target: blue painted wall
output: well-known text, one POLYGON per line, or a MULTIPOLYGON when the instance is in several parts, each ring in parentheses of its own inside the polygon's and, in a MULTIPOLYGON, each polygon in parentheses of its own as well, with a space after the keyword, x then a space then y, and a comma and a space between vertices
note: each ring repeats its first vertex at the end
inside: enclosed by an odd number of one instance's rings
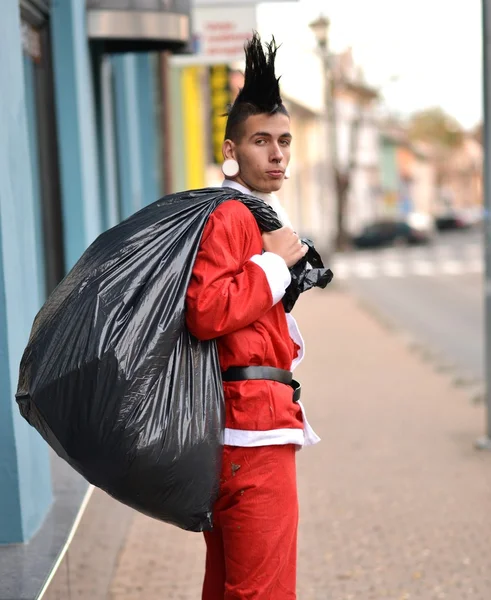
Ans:
POLYGON ((51 22, 53 45, 53 54, 60 157, 66 266, 70 269, 86 248, 103 229, 100 199, 98 164, 98 151, 96 134, 95 113, 89 50, 86 27, 85 3, 78 0, 64 0, 52 3, 51 22))
POLYGON ((33 203, 35 212, 34 216, 35 228, 35 241, 37 262, 38 280, 38 292, 40 301, 43 301, 46 295, 46 285, 44 273, 44 250, 42 224, 42 212, 38 147, 37 122, 35 92, 35 67, 32 59, 24 54, 23 59, 27 123, 29 145, 30 163, 30 170, 32 181, 32 185, 33 203))
POLYGON ((140 158, 143 187, 143 204, 147 205, 157 200, 160 196, 160 180, 159 173, 160 165, 158 161, 159 153, 158 147, 159 137, 156 106, 157 88, 153 60, 157 57, 147 54, 138 54, 136 59, 138 106, 138 112, 139 122, 138 127, 141 139, 140 158))
POLYGON ((117 130, 117 152, 119 168, 119 186, 121 215, 123 219, 128 217, 138 210, 143 206, 143 185, 141 165, 141 139, 139 133, 139 99, 137 91, 137 63, 135 54, 124 54, 113 56, 114 89, 116 126, 117 130))
POLYGON ((8 84, 2 86, 0 97, 0 218, 0 494, 0 543, 20 542, 29 539, 40 526, 52 502, 48 449, 39 435, 21 418, 14 399, 21 356, 28 338, 34 316, 41 303, 36 241, 36 227, 35 216, 39 209, 35 204, 31 172, 20 31, 18 0, 7 0, 3 5, 0 27, 0 81, 8 84))
POLYGON ((126 218, 144 206, 157 200, 160 196, 158 150, 159 136, 156 106, 156 78, 152 63, 152 56, 148 54, 128 54, 112 56, 114 85, 115 120, 120 199, 121 217, 126 218))
MULTIPOLYGON (((31 60, 22 56, 18 0, 5 0, 0 23, 0 56, 9 58, 0 62, 0 81, 5 82, 0 98, 0 266, 0 543, 27 541, 40 526, 52 501, 48 448, 39 435, 20 416, 14 398, 20 361, 35 314, 44 300, 44 277, 38 159, 37 155, 35 98, 33 84, 33 65, 31 60)), ((84 3, 79 0, 64 0, 51 3, 51 25, 60 164, 66 269, 70 269, 94 238, 106 227, 114 224, 117 218, 128 216, 160 197, 155 77, 151 56, 144 54, 125 54, 106 58, 111 64, 111 91, 105 113, 101 102, 95 103, 84 3), (101 143, 105 136, 112 136, 112 150, 101 143), (97 136, 96 110, 100 111, 99 127, 107 128, 97 136)))
POLYGON ((101 177, 100 182, 101 195, 105 230, 117 224, 121 220, 120 216, 118 170, 118 166, 116 146, 113 69, 111 57, 96 48, 93 53, 93 60, 95 79, 98 83, 96 90, 96 104, 98 128, 99 156, 101 161, 100 172, 101 177))

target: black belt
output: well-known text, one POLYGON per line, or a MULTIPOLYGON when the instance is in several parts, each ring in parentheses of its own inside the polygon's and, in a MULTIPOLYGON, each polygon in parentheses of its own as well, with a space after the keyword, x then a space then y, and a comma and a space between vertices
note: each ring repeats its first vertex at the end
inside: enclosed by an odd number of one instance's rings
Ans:
POLYGON ((248 367, 232 367, 222 373, 222 378, 224 382, 240 381, 247 380, 269 380, 274 381, 288 385, 293 388, 293 402, 299 402, 301 395, 301 384, 293 379, 293 375, 291 371, 272 367, 258 366, 252 366, 248 367))

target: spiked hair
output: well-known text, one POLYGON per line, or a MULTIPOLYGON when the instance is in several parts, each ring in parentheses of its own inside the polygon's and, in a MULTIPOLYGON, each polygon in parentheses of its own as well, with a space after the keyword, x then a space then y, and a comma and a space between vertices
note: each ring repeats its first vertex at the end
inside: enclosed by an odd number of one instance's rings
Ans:
POLYGON ((280 94, 279 81, 275 74, 275 60, 278 47, 273 36, 270 43, 266 44, 266 54, 263 48, 259 34, 255 31, 252 38, 246 44, 244 48, 246 61, 244 86, 240 91, 233 105, 229 110, 225 134, 225 139, 239 140, 241 133, 241 124, 250 116, 260 114, 271 114, 281 113, 289 116, 288 112, 284 105, 280 94))

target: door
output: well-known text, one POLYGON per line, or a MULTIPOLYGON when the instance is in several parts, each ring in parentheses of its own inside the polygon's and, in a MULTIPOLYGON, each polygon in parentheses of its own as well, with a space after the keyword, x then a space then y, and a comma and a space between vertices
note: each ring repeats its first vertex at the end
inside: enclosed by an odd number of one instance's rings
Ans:
POLYGON ((41 303, 64 276, 64 260, 63 237, 56 122, 55 117, 54 94, 49 25, 49 8, 47 0, 22 0, 20 4, 23 51, 23 60, 30 158, 30 169, 32 176, 35 211, 37 257, 39 277, 39 294, 41 303))

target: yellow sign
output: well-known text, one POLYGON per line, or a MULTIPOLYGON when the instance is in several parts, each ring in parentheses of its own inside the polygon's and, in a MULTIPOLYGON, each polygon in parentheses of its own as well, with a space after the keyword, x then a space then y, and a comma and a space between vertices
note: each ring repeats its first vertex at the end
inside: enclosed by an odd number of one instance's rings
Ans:
POLYGON ((209 67, 210 108, 211 106, 211 135, 212 153, 214 162, 218 164, 223 163, 222 146, 224 139, 227 118, 226 115, 228 107, 232 100, 229 79, 230 68, 226 65, 216 65, 209 67))
POLYGON ((398 200, 398 196, 397 192, 393 191, 384 191, 383 201, 386 207, 394 208, 396 205, 398 200))

